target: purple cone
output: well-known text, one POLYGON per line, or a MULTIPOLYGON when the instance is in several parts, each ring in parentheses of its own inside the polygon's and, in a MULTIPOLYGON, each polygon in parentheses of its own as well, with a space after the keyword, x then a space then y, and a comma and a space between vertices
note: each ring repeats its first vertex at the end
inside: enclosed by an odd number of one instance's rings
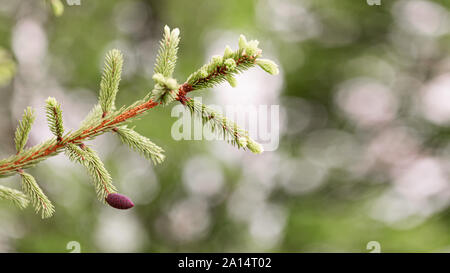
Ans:
POLYGON ((134 203, 127 197, 123 195, 116 193, 110 193, 106 198, 106 202, 112 207, 116 208, 117 209, 129 209, 133 207, 134 205, 134 203))

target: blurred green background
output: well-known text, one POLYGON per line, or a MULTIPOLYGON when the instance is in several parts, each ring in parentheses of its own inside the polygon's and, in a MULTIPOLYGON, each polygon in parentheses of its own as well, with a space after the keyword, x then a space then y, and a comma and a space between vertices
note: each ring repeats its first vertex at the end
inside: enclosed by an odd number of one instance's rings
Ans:
MULTIPOLYGON (((175 76, 181 81, 215 54, 221 54, 227 43, 236 49, 239 33, 259 40, 264 56, 276 60, 282 73, 274 78, 255 68, 238 78, 238 88, 232 89, 225 84, 214 89, 194 92, 206 102, 217 104, 280 105, 278 149, 256 156, 218 141, 175 141, 171 135, 171 128, 177 118, 171 116, 171 107, 156 109, 135 124, 137 130, 165 149, 167 158, 163 164, 154 166, 122 144, 112 135, 104 135, 89 143, 100 152, 120 192, 129 196, 137 204, 131 211, 117 211, 98 202, 86 171, 59 155, 30 170, 56 206, 56 215, 44 221, 29 208, 22 212, 6 201, 0 201, 0 252, 70 252, 66 247, 70 241, 80 242, 82 252, 368 252, 366 246, 369 241, 378 241, 382 251, 415 252, 450 251, 450 130, 450 2, 445 0, 427 1, 419 0, 381 1, 381 5, 368 5, 365 0, 233 0, 97 1, 81 0, 81 5, 69 6, 64 0, 65 10, 63 16, 55 17, 46 1, 18 1, 0 0, 0 157, 14 154, 13 134, 25 106, 30 105, 37 109, 38 118, 32 130, 29 145, 34 145, 50 137, 43 108, 45 98, 54 95, 62 105, 66 127, 75 129, 96 101, 104 54, 111 48, 120 48, 125 56, 124 70, 117 105, 127 105, 144 96, 154 86, 151 77, 158 44, 164 24, 180 28, 182 37, 175 76)), ((0 180, 5 185, 19 188, 19 177, 0 180)))

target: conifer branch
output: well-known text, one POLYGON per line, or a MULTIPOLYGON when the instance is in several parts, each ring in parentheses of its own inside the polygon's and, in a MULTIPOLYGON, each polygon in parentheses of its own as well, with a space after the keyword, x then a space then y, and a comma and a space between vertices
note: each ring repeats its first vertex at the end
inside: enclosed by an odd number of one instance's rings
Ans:
POLYGON ((98 156, 96 152, 88 147, 82 143, 80 145, 76 145, 70 142, 66 147, 66 155, 73 161, 81 164, 86 167, 87 170, 91 177, 92 177, 98 198, 100 201, 104 201, 109 194, 118 192, 112 183, 112 179, 110 175, 104 166, 101 160, 98 156))
POLYGON ((234 122, 228 119, 221 114, 207 106, 191 98, 188 98, 184 105, 190 110, 190 112, 194 115, 201 118, 204 124, 208 124, 212 131, 216 133, 226 141, 231 144, 239 148, 248 149, 254 153, 258 154, 263 152, 262 147, 249 137, 248 132, 242 129, 234 122))
POLYGON ((176 99, 178 86, 176 79, 172 78, 172 75, 174 71, 177 59, 178 45, 180 40, 179 35, 179 29, 177 28, 172 30, 166 25, 164 29, 163 39, 160 42, 160 46, 154 69, 153 79, 155 82, 155 86, 151 93, 151 97, 154 101, 162 103, 163 105, 167 105, 176 99))
POLYGON ((61 141, 64 133, 64 130, 62 116, 62 112, 60 104, 57 102, 55 98, 51 97, 49 97, 46 101, 46 114, 49 127, 51 132, 56 136, 58 141, 61 141))
POLYGON ((232 87, 236 86, 235 75, 241 73, 258 64, 267 72, 274 75, 278 74, 278 69, 276 64, 267 60, 258 60, 262 53, 262 49, 258 48, 259 42, 256 40, 247 41, 244 35, 241 35, 239 41, 239 50, 233 51, 228 45, 226 48, 223 56, 216 55, 212 57, 210 62, 191 74, 184 85, 183 88, 186 93, 192 91, 212 87, 226 81, 229 82, 232 87))
MULTIPOLYGON (((276 65, 269 60, 259 59, 261 52, 256 41, 247 42, 245 37, 241 36, 238 51, 232 51, 228 46, 223 56, 214 56, 211 62, 192 74, 185 83, 180 85, 172 76, 176 64, 179 39, 179 29, 171 30, 166 26, 156 62, 154 76, 155 86, 147 96, 126 107, 115 109, 115 98, 118 91, 123 61, 122 54, 117 50, 112 50, 107 54, 100 86, 99 102, 93 108, 81 124, 79 129, 64 134, 61 106, 53 97, 46 100, 46 114, 50 129, 56 137, 24 150, 24 148, 34 117, 31 108, 27 108, 23 118, 16 131, 15 138, 17 153, 0 161, 0 178, 20 173, 23 191, 33 204, 37 212, 41 212, 44 218, 49 217, 53 214, 54 208, 33 177, 23 171, 63 151, 73 161, 84 165, 91 176, 99 199, 118 209, 129 209, 135 205, 127 197, 117 193, 110 175, 94 150, 83 143, 107 132, 116 132, 123 142, 155 163, 160 163, 164 160, 163 149, 156 145, 150 140, 127 127, 130 122, 139 118, 158 105, 166 105, 174 101, 179 101, 190 109, 191 113, 200 117, 211 126, 212 130, 224 136, 226 140, 237 146, 258 153, 262 152, 262 147, 249 137, 247 132, 241 129, 234 123, 208 107, 187 97, 188 92, 213 86, 227 80, 231 85, 235 85, 235 75, 253 66, 258 65, 267 72, 274 74, 279 73, 276 65)), ((26 203, 23 193, 12 189, 0 187, 0 199, 10 199, 20 207, 24 207, 26 203)))
POLYGON ((85 164, 84 162, 85 162, 87 156, 85 151, 80 148, 79 145, 74 144, 72 143, 68 143, 65 147, 65 153, 68 158, 72 161, 76 163, 85 164))
POLYGON ((103 113, 103 117, 106 116, 109 112, 115 108, 115 103, 116 95, 118 91, 121 77, 123 62, 123 55, 119 50, 115 49, 108 52, 106 56, 104 68, 102 77, 100 85, 99 100, 103 113))
POLYGON ((109 173, 104 166, 101 160, 95 151, 86 146, 84 150, 86 153, 85 167, 86 167, 93 180, 97 195, 100 201, 104 201, 108 195, 112 193, 116 193, 117 191, 115 187, 112 183, 112 179, 109 173))
POLYGON ((172 77, 173 71, 174 71, 177 59, 178 46, 180 39, 179 34, 180 32, 178 28, 172 30, 166 25, 164 28, 164 33, 163 38, 160 42, 160 48, 158 52, 158 55, 156 59, 156 63, 154 69, 154 74, 161 74, 165 77, 172 77))
POLYGON ((17 206, 22 209, 26 208, 28 205, 29 201, 27 197, 23 192, 0 185, 0 199, 3 199, 11 201, 17 206))
POLYGON ((21 175, 22 179, 22 188, 23 192, 27 195, 34 207, 36 212, 37 213, 41 212, 41 218, 48 218, 52 216, 54 212, 54 206, 43 192, 32 175, 24 172, 23 170, 19 170, 19 174, 21 175))
POLYGON ((31 107, 27 107, 24 112, 22 119, 19 123, 19 124, 15 132, 15 141, 16 149, 17 153, 23 152, 22 151, 27 142, 29 134, 31 130, 32 125, 35 119, 34 111, 31 107))

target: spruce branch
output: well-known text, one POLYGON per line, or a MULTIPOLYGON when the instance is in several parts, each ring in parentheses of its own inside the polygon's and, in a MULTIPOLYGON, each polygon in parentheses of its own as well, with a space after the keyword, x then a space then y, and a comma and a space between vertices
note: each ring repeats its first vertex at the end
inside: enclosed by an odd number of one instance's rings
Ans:
POLYGON ((37 213, 41 212, 41 218, 48 218, 52 216, 54 212, 54 206, 43 192, 37 183, 33 176, 27 173, 22 170, 19 170, 19 174, 21 175, 22 179, 22 188, 23 192, 27 195, 34 207, 36 212, 37 213))
POLYGON ((19 124, 15 132, 15 144, 17 153, 23 152, 22 151, 26 144, 28 139, 29 134, 31 130, 32 125, 35 119, 34 111, 31 107, 27 107, 24 112, 22 119, 19 123, 19 124))
POLYGON ((154 101, 162 103, 163 105, 167 105, 176 99, 178 86, 176 79, 172 78, 172 75, 174 71, 177 59, 178 45, 180 40, 178 27, 172 30, 166 25, 164 28, 164 33, 163 38, 160 42, 160 46, 154 69, 153 79, 155 82, 155 86, 151 93, 151 97, 154 101))
POLYGON ((98 198, 101 201, 105 201, 106 197, 111 193, 116 193, 117 191, 115 187, 112 183, 112 179, 101 160, 95 151, 83 144, 77 145, 70 143, 66 147, 66 155, 73 161, 82 164, 86 168, 88 173, 92 177, 98 198))
POLYGON ((103 117, 107 115, 110 111, 114 109, 115 105, 116 94, 117 94, 121 77, 123 62, 123 56, 121 52, 117 49, 113 49, 107 53, 103 72, 100 85, 99 100, 103 113, 103 117))
MULTIPOLYGON (((261 52, 256 41, 247 42, 244 36, 240 38, 238 51, 234 51, 227 47, 223 56, 214 56, 210 62, 194 73, 183 84, 179 84, 172 76, 176 64, 180 30, 164 27, 164 35, 155 65, 154 88, 148 95, 127 106, 116 109, 115 98, 118 91, 123 60, 122 54, 117 50, 112 50, 107 54, 100 86, 99 101, 85 118, 77 130, 64 133, 61 106, 54 98, 47 99, 45 108, 50 129, 55 137, 29 148, 24 148, 34 116, 31 108, 27 108, 15 134, 17 153, 0 161, 0 177, 10 176, 18 173, 22 178, 22 189, 34 206, 37 212, 41 212, 43 217, 50 217, 54 211, 54 207, 40 188, 33 177, 23 171, 49 158, 63 152, 73 161, 83 165, 91 176, 99 199, 115 208, 128 209, 135 205, 127 197, 117 193, 110 175, 95 151, 83 143, 107 132, 116 132, 123 142, 155 163, 160 163, 164 160, 163 150, 146 137, 140 135, 128 127, 129 123, 143 116, 156 106, 178 101, 190 109, 192 114, 200 117, 211 126, 212 130, 223 135, 225 139, 240 148, 247 149, 255 153, 262 153, 262 147, 249 137, 247 132, 241 129, 234 123, 208 107, 187 97, 187 92, 213 86, 226 80, 232 85, 236 84, 235 75, 251 67, 258 65, 267 72, 275 75, 278 71, 276 65, 269 60, 259 59, 261 52)), ((0 188, 0 198, 9 199, 23 208, 26 202, 20 192, 10 189, 0 188)))
POLYGON ((147 138, 139 134, 132 129, 128 128, 125 126, 121 126, 114 130, 119 136, 122 142, 126 144, 131 148, 136 151, 142 154, 147 159, 152 161, 155 165, 158 163, 162 163, 165 158, 163 154, 164 150, 160 147, 155 144, 147 138))
POLYGON ((64 130, 62 116, 62 112, 60 104, 57 102, 55 98, 51 97, 49 97, 46 101, 46 114, 49 127, 51 132, 56 136, 58 141, 61 141, 64 133, 64 130))
POLYGON ((194 116, 201 118, 203 123, 208 125, 212 131, 216 133, 229 143, 239 148, 248 149, 254 153, 258 154, 262 152, 262 147, 249 137, 248 132, 242 129, 234 122, 228 119, 218 112, 211 108, 191 98, 189 98, 184 104, 190 111, 194 116))
POLYGON ((80 148, 80 146, 72 143, 68 143, 65 147, 65 155, 72 161, 76 163, 85 164, 84 162, 85 162, 87 156, 85 151, 80 148))
POLYGON ((185 92, 187 92, 212 87, 226 81, 230 83, 231 86, 236 86, 235 75, 241 73, 257 64, 267 72, 274 75, 278 74, 278 69, 276 64, 272 61, 259 59, 262 54, 262 50, 258 48, 259 42, 256 40, 252 40, 248 42, 244 35, 241 35, 239 41, 239 50, 233 51, 228 45, 225 50, 223 56, 216 55, 212 57, 209 63, 203 66, 195 72, 190 75, 183 87, 185 92))
POLYGON ((156 60, 156 63, 154 69, 154 74, 161 74, 165 77, 171 77, 175 68, 176 63, 177 59, 178 46, 180 39, 179 34, 180 32, 178 28, 172 30, 166 25, 164 28, 164 33, 163 38, 160 42, 160 46, 156 60))
POLYGON ((22 192, 8 187, 2 186, 0 184, 0 199, 8 200, 12 201, 15 205, 22 209, 26 208, 28 205, 29 201, 26 195, 22 192))
POLYGON ((104 201, 108 195, 112 193, 116 193, 117 191, 115 187, 112 183, 112 178, 99 157, 95 151, 86 146, 84 150, 87 156, 85 162, 85 166, 93 179, 94 184, 98 197, 100 201, 104 201))

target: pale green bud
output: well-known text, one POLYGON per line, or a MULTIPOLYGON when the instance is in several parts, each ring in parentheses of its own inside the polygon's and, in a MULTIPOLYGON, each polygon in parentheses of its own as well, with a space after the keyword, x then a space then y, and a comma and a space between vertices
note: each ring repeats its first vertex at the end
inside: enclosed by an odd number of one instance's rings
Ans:
POLYGON ((278 65, 272 61, 267 59, 257 59, 256 62, 256 64, 260 66, 263 70, 272 75, 277 75, 279 72, 278 65))
POLYGON ((238 46, 239 44, 239 49, 243 50, 247 48, 247 41, 245 36, 241 34, 240 36, 238 46))
POLYGON ((246 148, 247 146, 247 139, 244 137, 239 137, 237 140, 238 143, 240 147, 246 148))
POLYGON ((232 71, 236 69, 236 63, 234 59, 230 58, 226 59, 224 63, 226 67, 229 71, 232 71))
POLYGON ((171 34, 170 38, 171 36, 171 39, 175 40, 176 39, 179 37, 180 32, 179 28, 176 28, 172 30, 171 34))
POLYGON ((176 80, 172 78, 168 78, 167 80, 166 78, 166 83, 165 83, 168 88, 172 90, 174 90, 178 88, 178 85, 176 80))
POLYGON ((225 49, 224 56, 223 55, 224 59, 232 58, 234 54, 233 50, 227 45, 225 49))
POLYGON ((55 98, 53 97, 49 97, 46 99, 46 103, 51 106, 54 107, 56 107, 58 104, 55 98))
POLYGON ((259 47, 258 49, 259 41, 255 40, 251 40, 247 45, 246 52, 247 55, 252 56, 257 55, 260 51, 259 47))
POLYGON ((206 78, 208 76, 208 72, 206 68, 204 67, 202 67, 199 72, 199 76, 202 78, 206 78))
POLYGON ((250 138, 248 138, 247 148, 252 152, 256 154, 261 154, 264 150, 261 145, 250 138))
POLYGON ((223 57, 219 55, 214 55, 211 60, 211 64, 214 66, 221 66, 223 63, 223 57))
POLYGON ((227 75, 226 79, 227 81, 230 85, 230 86, 235 87, 237 86, 237 82, 236 78, 230 75, 227 75))
POLYGON ((152 79, 157 83, 161 85, 164 85, 165 83, 165 79, 164 75, 161 74, 161 73, 157 73, 153 75, 152 79))
POLYGON ((178 88, 178 85, 175 79, 171 78, 165 78, 161 73, 157 73, 152 76, 153 80, 158 84, 162 86, 166 86, 169 89, 173 90, 178 88))
POLYGON ((169 26, 165 25, 164 30, 165 36, 170 37, 171 33, 169 26))

